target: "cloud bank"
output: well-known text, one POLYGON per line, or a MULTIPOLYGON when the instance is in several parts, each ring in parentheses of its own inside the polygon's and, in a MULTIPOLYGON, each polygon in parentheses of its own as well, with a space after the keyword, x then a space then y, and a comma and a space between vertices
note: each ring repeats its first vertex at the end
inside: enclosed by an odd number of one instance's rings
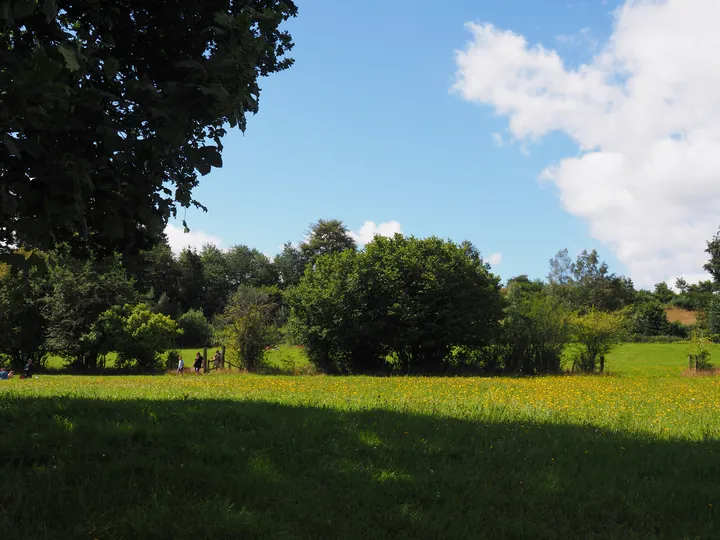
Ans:
POLYGON ((466 100, 490 107, 508 119, 508 133, 520 143, 536 141, 550 132, 563 132, 577 144, 579 153, 549 165, 540 176, 557 187, 563 209, 588 222, 591 235, 614 251, 638 285, 646 286, 682 275, 699 277, 707 258, 703 248, 720 223, 720 71, 715 67, 720 48, 720 0, 629 0, 615 12, 613 33, 591 62, 570 70, 556 52, 530 43, 521 35, 486 24, 467 24, 473 38, 463 50, 456 52, 457 74, 454 90, 466 100))
POLYGON ((220 239, 216 237, 200 231, 196 231, 192 230, 188 233, 184 233, 182 227, 177 227, 169 223, 165 230, 169 244, 173 252, 177 254, 187 247, 199 250, 206 244, 213 244, 220 247, 222 243, 220 239))
POLYGON ((402 234, 400 223, 396 221, 392 220, 391 221, 380 223, 376 225, 373 221, 365 221, 358 231, 350 231, 351 237, 360 245, 366 245, 377 235, 387 237, 391 237, 398 233, 402 234))

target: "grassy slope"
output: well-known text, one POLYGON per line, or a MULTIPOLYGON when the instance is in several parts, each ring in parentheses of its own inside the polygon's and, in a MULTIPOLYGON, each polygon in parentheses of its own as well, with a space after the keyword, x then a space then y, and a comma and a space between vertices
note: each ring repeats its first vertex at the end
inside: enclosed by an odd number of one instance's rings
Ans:
POLYGON ((625 345, 607 360, 617 377, 473 378, 434 378, 304 377, 237 375, 127 377, 49 376, 0 384, 0 463, 0 538, 378 538, 713 538, 720 520, 720 378, 680 378, 687 346, 672 344, 625 345))

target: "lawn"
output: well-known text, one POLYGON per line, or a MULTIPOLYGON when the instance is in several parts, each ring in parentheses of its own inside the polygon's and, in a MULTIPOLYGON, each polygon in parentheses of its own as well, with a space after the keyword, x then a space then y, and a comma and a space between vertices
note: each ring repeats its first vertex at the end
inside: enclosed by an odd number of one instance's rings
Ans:
POLYGON ((616 377, 572 376, 529 378, 391 378, 212 374, 200 377, 150 376, 43 376, 27 381, 13 380, 0 385, 0 538, 348 538, 659 538, 688 539, 717 537, 720 514, 720 377, 682 377, 687 345, 625 345, 607 360, 616 377))

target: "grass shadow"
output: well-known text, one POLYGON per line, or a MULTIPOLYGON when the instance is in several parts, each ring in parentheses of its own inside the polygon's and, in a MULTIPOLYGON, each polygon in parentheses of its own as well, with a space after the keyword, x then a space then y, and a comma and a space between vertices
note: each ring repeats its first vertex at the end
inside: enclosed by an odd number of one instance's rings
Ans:
POLYGON ((511 422, 483 423, 378 410, 354 411, 226 400, 107 400, 66 397, 32 399, 14 395, 0 398, 0 538, 228 538, 341 539, 534 538, 716 538, 720 521, 720 441, 687 442, 610 432, 591 427, 511 422))

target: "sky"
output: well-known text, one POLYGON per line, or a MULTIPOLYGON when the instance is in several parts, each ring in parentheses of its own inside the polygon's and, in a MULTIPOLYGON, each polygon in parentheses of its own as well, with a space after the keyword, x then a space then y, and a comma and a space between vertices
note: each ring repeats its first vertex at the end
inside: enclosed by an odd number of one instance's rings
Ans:
POLYGON ((249 119, 246 134, 231 130, 224 141, 223 166, 203 178, 194 194, 209 210, 181 212, 167 230, 173 249, 214 243, 224 248, 244 243, 271 256, 281 251, 284 241, 301 242, 311 223, 321 218, 341 218, 361 245, 377 234, 433 235, 459 242, 470 239, 503 280, 521 274, 544 279, 551 256, 566 247, 572 255, 595 248, 614 272, 631 277, 639 288, 685 276, 689 282, 704 278, 705 244, 720 226, 720 75, 716 65, 720 44, 720 0, 453 0, 449 3, 425 0, 297 0, 299 16, 285 25, 294 37, 294 67, 261 80, 260 113, 249 119), (192 232, 182 234, 181 218, 185 217, 192 232))

